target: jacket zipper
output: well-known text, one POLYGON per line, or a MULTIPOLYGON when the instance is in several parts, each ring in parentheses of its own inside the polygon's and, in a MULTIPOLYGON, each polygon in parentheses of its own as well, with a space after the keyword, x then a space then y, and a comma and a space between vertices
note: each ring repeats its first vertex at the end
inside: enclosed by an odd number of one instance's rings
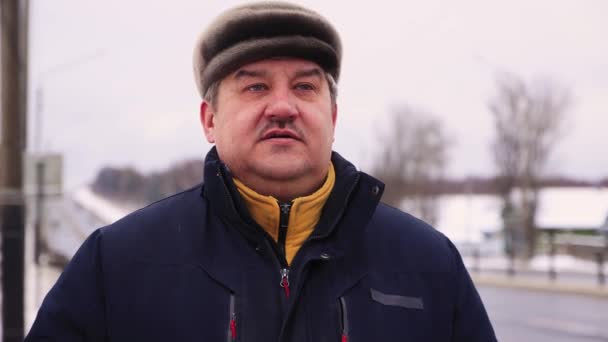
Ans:
POLYGON ((344 297, 340 297, 339 299, 340 303, 340 312, 341 334, 341 342, 348 342, 349 327, 348 316, 346 301, 344 297))
MULTIPOLYGON (((278 202, 279 207, 280 211, 279 230, 278 235, 278 241, 279 250, 282 255, 282 259, 286 260, 286 239, 290 212, 292 204, 291 202, 278 202)), ((280 285, 284 290, 286 296, 288 299, 290 295, 289 278, 289 268, 286 262, 280 270, 280 285)))
POLYGON ((229 318, 229 322, 228 337, 227 341, 232 342, 237 340, 237 332, 236 309, 235 311, 236 304, 236 300, 235 296, 232 292, 230 295, 229 318))
MULTIPOLYGON (((230 199, 229 201, 231 208, 234 213, 239 213, 234 203, 234 200, 228 188, 227 184, 220 166, 218 166, 217 170, 217 174, 220 179, 227 197, 230 199)), ((271 247, 277 256, 276 259, 279 265, 279 269, 287 267, 287 263, 284 256, 278 249, 278 244, 272 244, 271 247)), ((265 235, 268 241, 275 241, 261 226, 257 225, 257 229, 261 232, 261 234, 265 235)), ((237 214, 236 216, 242 225, 250 225, 246 222, 237 214)), ((253 225, 256 226, 256 224, 253 225)))
POLYGON ((278 241, 279 248, 282 254, 286 257, 286 239, 290 212, 292 204, 291 202, 287 203, 288 202, 279 202, 280 215, 278 237, 278 241))
MULTIPOLYGON (((272 247, 277 255, 277 259, 281 277, 280 286, 284 288, 286 297, 289 297, 290 292, 288 275, 289 271, 289 267, 286 260, 285 251, 285 245, 287 225, 288 225, 289 213, 291 209, 291 203, 283 203, 287 214, 280 213, 280 226, 283 219, 285 227, 282 239, 282 244, 283 248, 281 250, 281 244, 280 242, 276 244, 276 248, 272 247)), ((223 184, 223 188, 228 198, 232 209, 235 213, 238 212, 234 204, 232 196, 225 181, 223 173, 219 165, 217 169, 217 174, 223 184)), ((273 238, 259 226, 259 230, 271 240, 273 238)), ((279 229, 279 242, 281 239, 281 229, 279 229)), ((245 225, 247 224, 240 218, 241 223, 245 225)), ((279 202, 279 206, 281 209, 281 202, 279 202)))
POLYGON ((289 278, 289 268, 283 268, 280 270, 281 276, 280 286, 284 289, 285 295, 288 299, 290 295, 289 278))

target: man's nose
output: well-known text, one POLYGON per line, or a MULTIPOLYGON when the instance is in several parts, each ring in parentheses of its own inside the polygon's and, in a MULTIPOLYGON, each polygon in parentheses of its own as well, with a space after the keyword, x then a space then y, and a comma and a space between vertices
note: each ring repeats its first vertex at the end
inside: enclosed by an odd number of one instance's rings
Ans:
POLYGON ((298 114, 298 108, 296 103, 296 99, 289 89, 285 87, 275 88, 272 94, 269 98, 269 102, 267 106, 265 111, 265 115, 275 120, 286 121, 290 121, 294 119, 298 114))

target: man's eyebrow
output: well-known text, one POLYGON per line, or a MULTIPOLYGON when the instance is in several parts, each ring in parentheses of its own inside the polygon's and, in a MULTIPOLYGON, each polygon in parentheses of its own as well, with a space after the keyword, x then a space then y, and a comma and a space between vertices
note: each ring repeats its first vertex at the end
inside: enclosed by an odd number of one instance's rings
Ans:
POLYGON ((320 78, 322 78, 322 71, 318 68, 314 67, 316 68, 301 70, 300 70, 295 73, 295 78, 306 77, 312 76, 316 76, 320 78))
POLYGON ((261 70, 255 70, 239 69, 235 74, 233 78, 236 80, 247 77, 262 77, 268 74, 266 73, 268 72, 261 70))

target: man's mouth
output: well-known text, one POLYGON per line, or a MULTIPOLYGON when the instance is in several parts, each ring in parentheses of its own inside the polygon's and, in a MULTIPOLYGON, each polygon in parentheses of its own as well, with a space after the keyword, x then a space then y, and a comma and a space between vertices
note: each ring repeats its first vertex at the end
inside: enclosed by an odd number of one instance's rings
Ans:
POLYGON ((295 132, 291 130, 287 129, 271 129, 262 135, 261 140, 278 139, 288 139, 301 140, 298 134, 295 132))

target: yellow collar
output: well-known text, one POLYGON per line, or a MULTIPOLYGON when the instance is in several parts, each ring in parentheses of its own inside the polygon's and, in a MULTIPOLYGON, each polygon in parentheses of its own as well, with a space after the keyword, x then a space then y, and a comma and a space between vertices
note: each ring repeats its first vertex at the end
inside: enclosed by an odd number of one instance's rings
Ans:
MULTIPOLYGON (((320 218, 323 206, 327 200, 335 182, 335 171, 332 163, 330 163, 327 178, 323 185, 316 191, 310 195, 296 198, 292 202, 287 231, 285 246, 287 262, 290 264, 299 249, 315 228, 320 218)), ((278 241, 278 235, 280 215, 280 209, 278 204, 278 200, 271 196, 267 196, 259 194, 242 183, 242 182, 235 178, 234 182, 246 205, 253 219, 276 241, 278 241)))

